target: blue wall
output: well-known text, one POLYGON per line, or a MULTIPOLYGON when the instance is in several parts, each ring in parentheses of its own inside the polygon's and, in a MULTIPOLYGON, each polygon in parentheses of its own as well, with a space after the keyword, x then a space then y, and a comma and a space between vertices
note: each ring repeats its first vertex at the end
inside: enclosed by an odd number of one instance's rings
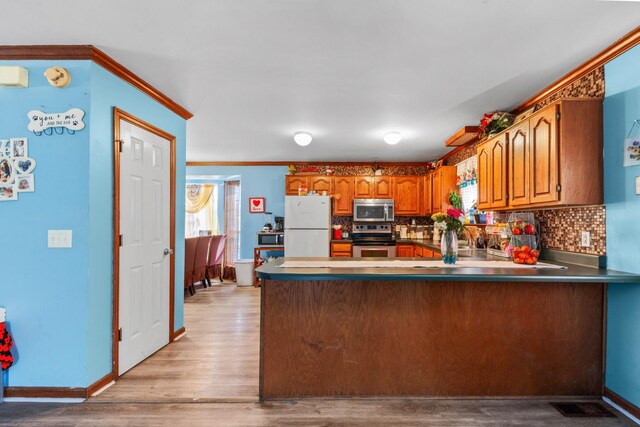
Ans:
POLYGON ((261 230, 265 221, 265 216, 261 214, 249 214, 248 197, 265 197, 266 211, 272 212, 274 216, 284 216, 285 176, 288 172, 288 166, 194 166, 187 168, 187 175, 240 175, 241 187, 241 235, 240 239, 241 251, 241 259, 253 259, 253 249, 257 244, 257 232, 261 230))
MULTIPOLYGON (((185 121, 143 94, 89 61, 5 61, 0 61, 0 65, 19 65, 29 69, 30 88, 0 88, 0 139, 25 136, 29 137, 29 156, 36 160, 35 193, 21 193, 18 202, 0 202, 0 219, 5 225, 1 241, 5 249, 3 274, 0 280, 0 306, 6 306, 9 327, 15 340, 14 354, 17 361, 7 374, 8 386, 86 387, 111 371, 112 287, 112 114, 111 107, 115 105, 177 136, 177 188, 183 188, 185 172, 185 121), (61 112, 77 106, 85 111, 85 129, 74 134, 36 136, 27 130, 27 112, 35 108, 48 112, 61 112), (52 64, 68 68, 72 76, 71 85, 59 90, 49 85, 42 74, 52 64), (74 246, 69 249, 47 249, 47 233, 48 229, 72 229, 74 246)), ((176 204, 176 284, 176 330, 183 325, 183 290, 181 285, 183 272, 184 193, 178 190, 176 204)))
POLYGON ((184 289, 183 285, 184 269, 184 237, 185 195, 184 191, 186 163, 186 121, 130 85, 99 66, 91 63, 91 108, 90 179, 89 208, 89 264, 90 282, 88 299, 89 311, 89 337, 87 350, 89 355, 88 384, 95 382, 111 370, 112 278, 112 223, 113 165, 112 161, 113 139, 113 106, 117 107, 171 134, 176 137, 176 181, 175 242, 175 310, 174 331, 183 327, 184 289))
POLYGON ((56 65, 61 65, 70 71, 72 78, 70 86, 63 90, 50 86, 42 74, 52 64, 42 61, 0 61, 0 65, 20 65, 30 70, 30 88, 0 88, 0 139, 25 136, 29 138, 29 156, 36 160, 35 193, 20 193, 18 201, 0 202, 0 219, 4 225, 2 234, 3 266, 0 282, 0 306, 7 307, 7 316, 15 344, 16 364, 8 371, 8 386, 86 386, 88 269, 89 244, 88 240, 89 148, 90 93, 91 62, 85 61, 56 61, 56 65), (34 109, 50 112, 62 112, 77 106, 85 111, 85 129, 74 134, 36 136, 27 130, 27 112, 34 109), (73 233, 73 247, 69 249, 47 249, 47 229, 71 229, 73 233))
MULTIPOLYGON (((623 142, 635 120, 640 118, 640 47, 636 47, 605 65, 606 95, 604 102, 604 181, 606 212, 608 268, 640 274, 640 265, 637 260, 640 249, 640 196, 635 196, 635 177, 640 175, 640 166, 623 167, 623 142)), ((636 406, 640 406, 640 284, 632 285, 609 285, 608 293, 606 386, 636 406)))

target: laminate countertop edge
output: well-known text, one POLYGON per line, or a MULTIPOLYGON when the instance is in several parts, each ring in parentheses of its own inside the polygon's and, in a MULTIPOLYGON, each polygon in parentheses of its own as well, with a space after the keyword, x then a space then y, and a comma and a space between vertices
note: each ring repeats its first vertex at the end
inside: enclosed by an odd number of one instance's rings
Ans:
POLYGON ((640 284, 640 275, 605 269, 594 268, 556 262, 553 264, 567 267, 563 269, 493 268, 439 268, 425 267, 403 268, 317 268, 285 268, 276 266, 286 259, 280 258, 273 263, 264 264, 256 269, 258 276, 263 279, 286 281, 311 281, 344 280, 360 281, 364 280, 381 281, 438 281, 442 282, 457 281, 502 282, 570 282, 593 283, 617 283, 640 284))

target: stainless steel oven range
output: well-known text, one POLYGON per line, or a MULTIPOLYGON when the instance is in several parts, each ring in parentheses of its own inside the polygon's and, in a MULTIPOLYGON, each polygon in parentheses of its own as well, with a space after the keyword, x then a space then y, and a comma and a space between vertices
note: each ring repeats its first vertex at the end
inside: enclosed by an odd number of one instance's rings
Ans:
POLYGON ((396 248, 392 228, 392 223, 354 223, 352 236, 353 244, 353 257, 359 257, 368 258, 372 257, 385 258, 394 258, 396 255, 396 248))

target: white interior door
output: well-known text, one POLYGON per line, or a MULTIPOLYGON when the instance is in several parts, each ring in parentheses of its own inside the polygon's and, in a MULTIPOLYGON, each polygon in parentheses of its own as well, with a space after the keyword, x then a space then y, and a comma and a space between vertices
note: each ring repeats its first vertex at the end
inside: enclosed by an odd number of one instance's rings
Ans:
POLYGON ((120 119, 120 139, 124 142, 120 158, 120 232, 123 236, 120 249, 119 284, 119 326, 121 330, 118 358, 119 376, 158 350, 169 342, 169 287, 170 255, 164 252, 170 247, 170 141, 125 121, 120 119))

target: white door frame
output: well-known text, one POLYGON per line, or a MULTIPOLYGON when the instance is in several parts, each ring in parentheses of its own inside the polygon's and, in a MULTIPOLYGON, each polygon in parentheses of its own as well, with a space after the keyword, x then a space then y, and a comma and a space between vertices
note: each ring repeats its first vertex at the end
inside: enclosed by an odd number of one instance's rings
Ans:
MULTIPOLYGON (((176 137, 134 116, 114 107, 113 112, 114 140, 114 174, 113 227, 114 231, 113 238, 113 299, 112 376, 114 380, 118 378, 119 336, 119 291, 120 245, 119 240, 120 232, 120 152, 121 146, 120 121, 123 120, 168 140, 170 144, 170 243, 170 248, 175 248, 175 221, 176 167, 176 137)), ((173 342, 175 338, 183 332, 182 329, 174 333, 175 275, 175 253, 171 253, 169 263, 169 327, 168 331, 169 343, 173 342)))

